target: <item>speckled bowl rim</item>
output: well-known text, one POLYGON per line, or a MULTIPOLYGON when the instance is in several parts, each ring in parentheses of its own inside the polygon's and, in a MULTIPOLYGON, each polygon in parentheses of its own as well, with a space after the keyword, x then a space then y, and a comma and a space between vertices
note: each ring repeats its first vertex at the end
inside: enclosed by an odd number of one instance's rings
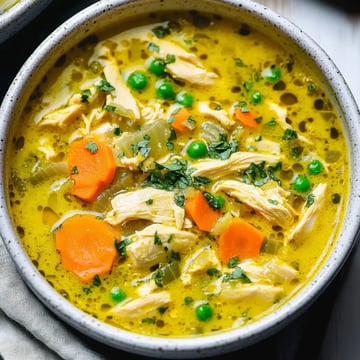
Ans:
MULTIPOLYGON (((344 129, 349 142, 350 174, 351 178, 350 193, 343 229, 330 256, 311 282, 281 308, 261 320, 241 328, 225 332, 200 337, 178 338, 161 338, 139 335, 113 327, 99 321, 76 308, 56 292, 38 272, 24 251, 13 228, 7 212, 6 189, 3 179, 6 145, 8 141, 9 121, 16 112, 15 105, 21 102, 22 91, 28 81, 32 80, 34 71, 42 64, 47 53, 60 44, 66 36, 84 23, 89 27, 96 22, 95 18, 119 6, 129 6, 138 3, 138 0, 116 0, 112 1, 100 1, 83 10, 60 26, 39 46, 19 71, 4 98, 0 111, 0 160, 2 167, 0 194, 0 234, 10 255, 24 280, 43 303, 60 318, 81 332, 98 341, 116 348, 133 353, 160 358, 198 358, 217 355, 244 348, 266 338, 283 328, 310 307, 331 282, 343 266, 357 242, 359 226, 360 206, 360 186, 359 181, 360 161, 358 143, 360 136, 360 114, 354 97, 337 67, 319 45, 293 23, 271 10, 250 0, 205 0, 196 2, 198 9, 202 9, 201 4, 205 3, 212 6, 228 6, 234 11, 244 11, 249 15, 264 19, 266 26, 271 26, 285 33, 305 53, 312 58, 325 75, 328 85, 333 89, 336 105, 342 113, 344 129)), ((174 3, 181 3, 194 8, 192 1, 182 0, 175 0, 174 3)), ((167 0, 148 0, 147 3, 158 3, 165 4, 167 0)))
POLYGON ((20 0, 8 10, 1 14, 0 15, 0 43, 1 43, 7 40, 13 35, 14 35, 36 17, 52 0, 20 0))

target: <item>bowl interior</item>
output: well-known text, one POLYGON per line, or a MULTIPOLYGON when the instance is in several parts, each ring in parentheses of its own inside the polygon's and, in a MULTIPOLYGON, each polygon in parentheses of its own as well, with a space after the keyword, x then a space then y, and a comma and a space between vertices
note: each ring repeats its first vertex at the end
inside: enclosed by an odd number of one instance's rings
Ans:
MULTIPOLYGON (((113 347, 140 354, 166 358, 187 358, 211 356, 249 346, 281 329, 310 306, 339 271, 356 243, 360 211, 360 204, 355 201, 360 195, 359 177, 360 161, 356 145, 360 132, 359 125, 360 116, 354 100, 344 80, 336 67, 320 47, 298 28, 282 17, 261 5, 245 0, 234 1, 214 0, 205 0, 194 2, 190 0, 171 0, 126 1, 116 0, 111 2, 99 1, 70 19, 51 34, 36 50, 20 70, 4 99, 0 112, 1 161, 7 161, 10 156, 7 144, 11 141, 14 124, 23 110, 30 95, 54 63, 72 47, 92 34, 115 25, 122 19, 127 19, 151 12, 166 10, 188 9, 212 13, 245 23, 265 33, 286 47, 292 48, 321 80, 322 84, 328 91, 339 114, 348 141, 351 177, 350 192, 352 196, 347 200, 343 229, 330 255, 309 284, 298 292, 286 305, 253 324, 224 333, 195 338, 173 339, 152 338, 123 331, 102 323, 75 308, 62 297, 43 279, 25 253, 13 227, 7 212, 7 183, 2 183, 0 192, 3 205, 0 212, 1 234, 8 250, 24 279, 41 301, 63 320, 82 332, 113 347)), ((38 1, 44 5, 47 1, 38 1)), ((5 178, 2 172, 1 182, 5 178)))

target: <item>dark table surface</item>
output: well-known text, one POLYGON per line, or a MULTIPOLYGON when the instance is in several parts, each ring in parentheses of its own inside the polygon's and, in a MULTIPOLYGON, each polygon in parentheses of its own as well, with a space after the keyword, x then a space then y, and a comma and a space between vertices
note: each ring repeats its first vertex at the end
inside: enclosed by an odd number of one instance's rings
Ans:
MULTIPOLYGON (((350 348, 348 353, 343 353, 341 356, 327 353, 324 344, 326 337, 334 338, 329 332, 329 321, 334 315, 335 307, 338 306, 339 296, 345 292, 344 287, 354 287, 356 278, 353 273, 360 262, 360 255, 359 250, 355 250, 343 269, 316 302, 300 316, 278 333, 244 350, 222 356, 221 359, 263 359, 270 360, 274 359, 295 360, 306 359, 310 360, 317 359, 360 359, 360 346, 354 344, 354 348, 350 348)), ((45 10, 30 23, 6 41, 0 45, 0 103, 8 87, 23 63, 32 52, 53 30, 70 16, 85 7, 95 2, 94 0, 79 0, 75 1, 53 0, 45 10)), ((107 355, 109 359, 118 358, 122 355, 127 359, 138 359, 143 357, 127 354, 85 338, 89 347, 95 349, 99 352, 107 355)), ((353 336, 357 334, 338 334, 334 337, 353 336)), ((262 0, 261 3, 277 3, 273 0, 262 0)), ((291 0, 285 0, 281 3, 292 2, 291 0)), ((358 322, 360 318, 354 318, 353 321, 358 322)), ((355 328, 359 332, 360 325, 355 328)), ((354 332, 354 326, 349 330, 354 332)), ((333 4, 337 0, 332 0, 333 4)))

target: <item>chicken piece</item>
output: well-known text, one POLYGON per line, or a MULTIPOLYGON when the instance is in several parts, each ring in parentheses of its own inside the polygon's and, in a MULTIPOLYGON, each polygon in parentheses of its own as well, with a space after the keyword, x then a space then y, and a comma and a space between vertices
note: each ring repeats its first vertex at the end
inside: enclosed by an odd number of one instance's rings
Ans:
POLYGON ((233 125, 235 121, 231 118, 230 117, 227 111, 221 108, 217 110, 210 107, 211 103, 210 101, 201 101, 198 106, 199 111, 203 114, 214 118, 220 122, 223 126, 228 127, 232 126, 233 125))
POLYGON ((111 103, 111 105, 117 105, 121 107, 123 113, 128 115, 131 118, 136 120, 140 119, 140 111, 135 98, 134 98, 121 75, 119 68, 116 64, 115 60, 111 60, 113 61, 108 61, 104 68, 104 73, 107 80, 115 89, 111 96, 107 98, 107 104, 111 103))
POLYGON ((276 298, 280 296, 283 291, 281 287, 256 283, 242 284, 238 284, 238 286, 231 286, 226 283, 226 286, 222 286, 222 288, 218 296, 224 298, 230 302, 237 302, 246 299, 257 299, 263 302, 267 302, 270 303, 277 299, 276 298))
POLYGON ((145 106, 139 104, 141 108, 141 115, 144 120, 146 123, 150 123, 164 117, 164 110, 160 103, 154 102, 156 103, 150 103, 145 106))
POLYGON ((314 202, 310 205, 306 202, 302 207, 300 212, 301 216, 297 224, 291 229, 288 237, 290 241, 293 240, 297 242, 301 241, 302 237, 309 233, 313 228, 318 217, 319 213, 321 209, 324 204, 325 196, 327 185, 322 182, 314 187, 310 195, 313 201, 314 202))
POLYGON ((178 229, 181 229, 184 222, 185 213, 183 208, 179 207, 174 200, 174 194, 168 191, 151 188, 146 188, 138 190, 120 193, 111 200, 112 210, 107 213, 105 219, 108 222, 113 225, 122 224, 130 220, 142 219, 171 226, 175 224, 178 229), (147 203, 149 199, 153 200, 151 204, 147 203))
POLYGON ((280 143, 265 139, 257 140, 253 138, 247 138, 246 141, 246 148, 249 149, 254 149, 258 151, 263 152, 269 153, 275 155, 280 155, 281 151, 280 147, 280 143))
POLYGON ((287 264, 283 261, 277 258, 274 258, 264 264, 259 264, 255 261, 251 260, 244 261, 239 265, 245 272, 252 282, 259 282, 273 284, 279 282, 286 282, 294 280, 298 275, 298 271, 291 266, 287 264))
POLYGON ((222 180, 215 183, 212 188, 213 193, 221 191, 249 206, 269 221, 274 224, 284 227, 290 226, 293 224, 295 215, 296 215, 295 211, 288 202, 288 199, 291 193, 281 188, 275 181, 272 187, 265 189, 235 180, 222 180))
POLYGON ((260 163, 264 161, 270 165, 274 165, 281 161, 281 156, 277 155, 265 154, 249 152, 237 152, 230 155, 229 159, 223 160, 212 160, 208 159, 202 160, 192 165, 193 173, 192 171, 192 176, 201 176, 208 177, 214 180, 231 174, 243 171, 249 168, 252 163, 260 163))
MULTIPOLYGON (((41 126, 57 126, 63 128, 76 119, 84 112, 86 108, 86 104, 80 102, 72 101, 69 105, 53 111, 43 116, 41 120, 38 125, 41 126)), ((75 94, 77 95, 73 96, 77 99, 79 94, 75 94)))
POLYGON ((160 224, 152 224, 144 229, 136 232, 128 238, 133 242, 127 246, 127 254, 129 258, 137 268, 149 268, 154 265, 166 261, 168 252, 172 250, 176 252, 186 253, 190 247, 194 244, 197 239, 196 235, 190 232, 180 230, 174 227, 160 224), (160 243, 159 244, 155 243, 155 236, 160 243))
MULTIPOLYGON (((275 112, 277 116, 276 120, 284 130, 289 129, 294 129, 286 122, 287 110, 286 108, 281 107, 275 103, 269 102, 268 104, 270 109, 275 112)), ((307 143, 311 142, 305 137, 300 134, 297 133, 297 138, 302 141, 307 143)))
POLYGON ((135 299, 130 299, 127 301, 122 302, 112 308, 112 313, 119 317, 124 318, 136 318, 144 316, 160 307, 165 306, 170 303, 171 299, 170 294, 165 291, 150 293, 143 297, 135 299))
POLYGON ((186 51, 180 46, 165 40, 157 41, 159 47, 159 51, 155 56, 165 58, 169 55, 175 55, 175 61, 167 64, 166 70, 173 78, 183 80, 193 84, 209 86, 214 84, 214 79, 218 78, 218 75, 212 72, 208 72, 203 66, 197 57, 193 54, 186 51))
POLYGON ((192 275, 204 272, 209 269, 212 268, 219 270, 221 269, 221 263, 216 254, 214 250, 209 247, 204 247, 197 251, 187 259, 183 266, 180 278, 185 285, 191 285, 192 275))

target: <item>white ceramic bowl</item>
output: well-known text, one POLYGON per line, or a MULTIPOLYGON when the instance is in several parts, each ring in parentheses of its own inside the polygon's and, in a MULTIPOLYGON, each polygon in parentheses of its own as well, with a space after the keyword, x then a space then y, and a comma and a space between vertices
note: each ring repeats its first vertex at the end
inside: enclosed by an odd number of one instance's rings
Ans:
POLYGON ((0 43, 4 42, 26 25, 38 15, 52 0, 20 0, 10 8, 4 12, 0 14, 0 43))
POLYGON ((77 14, 55 30, 35 51, 19 71, 4 99, 0 112, 0 160, 3 164, 7 151, 7 145, 11 140, 11 123, 21 113, 28 97, 55 61, 70 48, 85 37, 106 25, 110 25, 126 17, 148 12, 155 12, 162 9, 191 9, 215 12, 220 15, 241 19, 285 44, 295 45, 315 70, 323 73, 323 85, 329 89, 342 121, 349 148, 351 187, 342 230, 331 255, 309 284, 287 303, 275 312, 250 325, 222 333, 200 337, 179 339, 157 338, 134 334, 105 324, 77 309, 55 291, 39 273, 27 256, 14 230, 8 214, 8 206, 2 165, 0 196, 0 227, 1 235, 8 250, 24 280, 45 305, 67 323, 83 333, 110 346, 130 352, 160 358, 196 358, 216 355, 247 347, 275 333, 287 325, 306 310, 326 288, 343 266, 355 244, 359 227, 360 205, 360 154, 358 150, 358 139, 360 139, 360 120, 359 111, 348 87, 339 71, 323 50, 300 29, 279 15, 259 4, 246 0, 135 0, 131 1, 119 0, 98 2, 77 14))

